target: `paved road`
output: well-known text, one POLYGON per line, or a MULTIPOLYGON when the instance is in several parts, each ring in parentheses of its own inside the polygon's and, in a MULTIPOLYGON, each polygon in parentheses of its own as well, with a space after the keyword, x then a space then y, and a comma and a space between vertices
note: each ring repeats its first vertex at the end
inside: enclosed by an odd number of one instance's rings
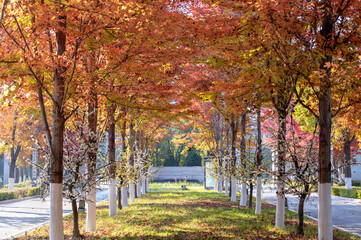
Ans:
MULTIPOLYGON (((345 231, 347 231, 361 237, 361 199, 343 198, 345 197, 332 196, 332 217, 333 225, 345 231)), ((305 202, 305 206, 304 210, 305 214, 314 218, 317 219, 318 213, 318 195, 315 193, 310 195, 310 199, 305 202)), ((276 198, 275 189, 265 188, 262 197, 264 199, 268 202, 275 204, 276 202, 276 198)), ((290 210, 297 211, 298 209, 299 197, 291 195, 287 195, 288 203, 290 210)))
MULTIPOLYGON (((49 215, 50 203, 49 198, 46 198, 44 202, 40 197, 35 197, 22 200, 12 200, 0 202, 0 239, 11 239, 11 236, 17 235, 37 226, 45 223, 49 221, 49 215)), ((97 202, 104 200, 108 198, 108 192, 105 188, 104 191, 98 191, 96 198, 97 202)), ((64 200, 63 209, 63 215, 71 213, 71 206, 70 201, 64 200)))

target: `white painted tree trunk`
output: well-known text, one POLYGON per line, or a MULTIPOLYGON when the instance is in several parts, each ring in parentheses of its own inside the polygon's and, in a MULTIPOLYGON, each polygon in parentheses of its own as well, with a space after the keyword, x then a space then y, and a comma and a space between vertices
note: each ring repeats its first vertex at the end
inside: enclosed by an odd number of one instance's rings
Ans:
POLYGON ((237 200, 237 180, 233 175, 231 178, 231 201, 236 202, 237 200))
MULTIPOLYGON (((339 173, 338 175, 338 179, 339 183, 342 183, 343 181, 342 176, 343 175, 339 173)), ((340 172, 339 170, 338 172, 340 172)))
POLYGON ((116 183, 114 178, 110 178, 109 185, 109 216, 116 216, 117 214, 117 204, 116 187, 116 183))
POLYGON ((214 191, 218 191, 218 184, 219 186, 218 180, 215 179, 214 182, 214 191))
POLYGON ((128 206, 128 193, 127 186, 122 186, 121 195, 122 193, 122 206, 124 207, 128 206))
POLYGON ((12 191, 13 189, 14 191, 14 183, 15 179, 13 178, 9 178, 8 190, 12 191))
POLYGON ((228 196, 229 180, 228 177, 226 177, 225 180, 225 196, 228 196))
POLYGON ((141 187, 140 180, 138 180, 137 185, 136 191, 137 189, 136 193, 138 198, 140 198, 142 195, 141 191, 141 187))
POLYGON ((283 192, 283 183, 277 183, 277 192, 281 194, 277 194, 276 214, 275 221, 275 227, 278 228, 284 228, 285 212, 285 196, 283 192))
POLYGON ((63 226, 63 204, 62 187, 63 187, 61 183, 50 183, 50 227, 49 236, 50 240, 62 240, 64 239, 63 226))
POLYGON ((142 178, 142 184, 141 185, 142 189, 141 187, 142 191, 141 193, 143 194, 146 194, 146 180, 144 176, 142 178))
POLYGON ((146 192, 149 192, 149 180, 147 176, 146 181, 146 192))
POLYGON ((255 210, 255 214, 261 214, 261 209, 262 193, 262 179, 259 175, 257 178, 257 179, 256 202, 255 210))
POLYGON ((246 183, 242 183, 241 186, 241 191, 240 206, 245 206, 243 207, 247 206, 247 188, 246 183))
POLYGON ((345 178, 345 188, 348 189, 352 189, 352 178, 345 178))
POLYGON ((318 239, 321 240, 328 240, 333 239, 332 226, 332 214, 331 193, 331 183, 319 183, 318 186, 318 234, 319 232, 318 239))
POLYGON ((86 210, 87 208, 86 217, 86 231, 88 232, 92 232, 96 231, 96 188, 95 183, 93 186, 89 186, 89 191, 87 195, 87 202, 86 210))
POLYGON ((223 190, 223 175, 220 175, 218 188, 219 194, 222 194, 223 190))
POLYGON ((129 203, 134 203, 135 201, 135 193, 136 195, 135 190, 135 185, 132 181, 129 185, 129 203))

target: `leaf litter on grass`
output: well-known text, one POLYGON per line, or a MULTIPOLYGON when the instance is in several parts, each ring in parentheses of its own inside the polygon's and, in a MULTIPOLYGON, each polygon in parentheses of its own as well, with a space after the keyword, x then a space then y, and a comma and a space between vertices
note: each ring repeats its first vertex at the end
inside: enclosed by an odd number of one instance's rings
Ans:
MULTIPOLYGON (((135 203, 118 211, 118 216, 109 218, 108 203, 104 202, 97 206, 97 230, 93 232, 85 232, 85 213, 80 213, 80 229, 84 239, 195 239, 199 240, 208 239, 291 239, 298 240, 317 239, 317 223, 309 219, 305 219, 305 237, 299 237, 295 235, 297 224, 297 214, 289 212, 286 217, 286 227, 282 229, 274 228, 273 224, 275 212, 275 207, 267 203, 262 203, 262 214, 255 215, 254 210, 240 207, 234 202, 230 202, 228 198, 221 195, 216 192, 203 190, 201 185, 193 185, 186 191, 163 190, 150 192, 137 199, 135 203)), ((28 239, 48 239, 48 225, 27 234, 28 239)), ((65 239, 70 239, 72 231, 72 219, 70 215, 64 219, 64 227, 65 239)), ((361 238, 336 230, 334 234, 334 239, 356 240, 361 238)), ((177 186, 172 186, 171 189, 177 189, 177 186)), ((25 239, 24 236, 17 239, 25 239)))

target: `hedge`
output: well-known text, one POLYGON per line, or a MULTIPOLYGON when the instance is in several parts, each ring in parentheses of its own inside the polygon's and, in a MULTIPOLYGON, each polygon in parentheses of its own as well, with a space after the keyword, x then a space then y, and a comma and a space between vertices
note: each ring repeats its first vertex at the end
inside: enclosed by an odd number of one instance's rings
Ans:
POLYGON ((39 187, 26 187, 22 188, 17 188, 12 191, 6 190, 4 190, 0 191, 0 201, 13 199, 17 199, 26 197, 33 196, 41 194, 41 188, 39 187))
POLYGON ((337 187, 332 187, 331 190, 332 195, 337 196, 352 198, 361 199, 361 187, 354 187, 351 189, 345 189, 345 187, 343 186, 339 186, 337 187))
MULTIPOLYGON (((24 188, 31 185, 31 182, 28 180, 25 182, 14 183, 14 188, 24 188)), ((2 187, 5 188, 7 189, 8 188, 8 184, 6 184, 2 187)))

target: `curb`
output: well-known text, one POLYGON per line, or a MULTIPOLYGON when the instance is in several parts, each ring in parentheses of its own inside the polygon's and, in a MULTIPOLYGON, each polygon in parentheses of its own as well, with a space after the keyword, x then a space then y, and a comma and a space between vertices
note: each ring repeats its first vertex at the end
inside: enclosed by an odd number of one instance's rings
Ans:
POLYGON ((33 195, 35 196, 31 196, 22 198, 12 199, 0 201, 0 205, 3 204, 9 203, 13 203, 25 200, 28 200, 34 198, 41 198, 41 195, 33 195))

